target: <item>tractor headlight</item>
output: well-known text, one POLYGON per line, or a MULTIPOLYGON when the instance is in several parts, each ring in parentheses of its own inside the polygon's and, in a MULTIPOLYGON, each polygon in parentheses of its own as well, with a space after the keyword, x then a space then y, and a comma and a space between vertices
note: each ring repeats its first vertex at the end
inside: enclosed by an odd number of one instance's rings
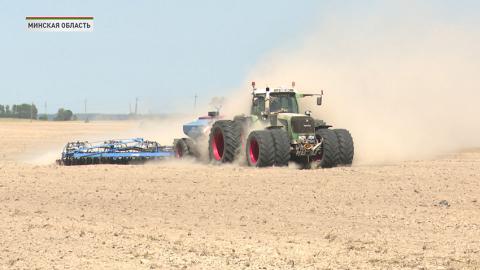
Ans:
POLYGON ((306 140, 306 136, 301 135, 301 136, 298 137, 298 140, 300 143, 304 143, 306 140))
POLYGON ((314 135, 310 135, 309 137, 308 135, 308 142, 314 144, 315 144, 316 140, 314 135))

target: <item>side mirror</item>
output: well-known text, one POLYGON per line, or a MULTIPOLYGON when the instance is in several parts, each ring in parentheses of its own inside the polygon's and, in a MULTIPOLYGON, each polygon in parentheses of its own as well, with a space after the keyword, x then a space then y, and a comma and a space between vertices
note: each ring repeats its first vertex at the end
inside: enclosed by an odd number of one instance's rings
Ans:
POLYGON ((322 105, 322 96, 318 96, 320 97, 317 97, 317 104, 318 106, 322 105))
POLYGON ((311 116, 311 112, 312 111, 308 110, 306 112, 305 110, 305 115, 310 116, 311 116))

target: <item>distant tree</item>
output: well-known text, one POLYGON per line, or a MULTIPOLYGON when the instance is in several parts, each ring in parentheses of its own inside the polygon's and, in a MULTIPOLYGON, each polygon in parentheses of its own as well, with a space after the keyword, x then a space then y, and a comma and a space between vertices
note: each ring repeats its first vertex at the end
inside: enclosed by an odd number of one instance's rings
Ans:
POLYGON ((73 116, 73 112, 70 110, 65 110, 64 108, 60 108, 57 113, 56 117, 53 119, 56 121, 68 121, 72 120, 73 116))
POLYGON ((17 105, 13 105, 12 108, 13 112, 12 113, 14 118, 31 119, 29 118, 36 119, 37 119, 38 110, 34 104, 28 104, 24 103, 24 104, 17 105))
POLYGON ((9 105, 0 105, 0 117, 5 118, 10 117, 10 109, 9 105))
POLYGON ((39 116, 38 120, 48 121, 46 120, 48 120, 48 116, 45 114, 43 114, 39 116))
POLYGON ((12 105, 11 110, 9 105, 3 106, 5 105, 0 105, 0 117, 4 117, 21 118, 28 119, 32 118, 33 119, 37 119, 38 110, 34 104, 29 104, 23 103, 25 104, 21 104, 17 105, 17 104, 12 105))

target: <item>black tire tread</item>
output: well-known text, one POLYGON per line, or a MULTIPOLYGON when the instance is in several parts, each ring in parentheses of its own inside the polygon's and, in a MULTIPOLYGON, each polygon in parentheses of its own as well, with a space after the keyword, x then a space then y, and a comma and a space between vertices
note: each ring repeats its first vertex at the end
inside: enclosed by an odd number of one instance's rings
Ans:
POLYGON ((290 155, 290 139, 287 132, 285 130, 281 129, 274 129, 270 130, 272 137, 275 151, 274 160, 274 165, 277 166, 287 166, 291 156, 290 155))
POLYGON ((275 151, 274 147, 273 138, 269 130, 256 130, 258 131, 253 131, 249 134, 247 142, 246 153, 247 157, 247 161, 250 166, 262 167, 266 167, 273 166, 275 161, 275 151), (249 145, 252 138, 256 138, 259 148, 259 155, 256 165, 250 164, 249 157, 249 145))
POLYGON ((323 140, 322 147, 322 158, 320 162, 320 167, 325 168, 330 168, 334 167, 338 165, 340 156, 338 140, 336 135, 334 131, 329 129, 318 129, 316 132, 317 138, 323 140))
POLYGON ((238 155, 240 151, 240 131, 239 126, 234 121, 230 120, 217 120, 213 125, 209 137, 209 156, 211 161, 217 161, 213 157, 212 141, 213 137, 213 131, 218 128, 220 128, 224 137, 224 152, 222 158, 219 162, 224 163, 229 163, 233 162, 238 155))
POLYGON ((197 159, 200 155, 198 150, 197 145, 194 140, 193 140, 189 138, 182 138, 186 144, 188 148, 188 152, 190 156, 197 157, 197 159))
POLYGON ((180 139, 176 140, 174 147, 176 157, 181 159, 189 155, 190 154, 187 143, 185 141, 183 137, 182 139, 180 139), (182 156, 179 155, 177 149, 181 149, 182 152, 182 156))
POLYGON ((354 144, 353 139, 349 131, 345 129, 335 129, 334 131, 337 137, 339 145, 339 163, 342 165, 351 165, 353 161, 354 153, 354 144))

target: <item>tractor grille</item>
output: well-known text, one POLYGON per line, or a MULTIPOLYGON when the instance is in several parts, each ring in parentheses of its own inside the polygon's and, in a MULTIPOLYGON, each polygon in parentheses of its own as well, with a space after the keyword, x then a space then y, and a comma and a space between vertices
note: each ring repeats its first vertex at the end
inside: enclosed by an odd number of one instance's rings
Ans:
POLYGON ((314 133, 315 129, 314 123, 314 119, 310 117, 306 116, 296 116, 291 118, 292 131, 296 133, 314 133))

